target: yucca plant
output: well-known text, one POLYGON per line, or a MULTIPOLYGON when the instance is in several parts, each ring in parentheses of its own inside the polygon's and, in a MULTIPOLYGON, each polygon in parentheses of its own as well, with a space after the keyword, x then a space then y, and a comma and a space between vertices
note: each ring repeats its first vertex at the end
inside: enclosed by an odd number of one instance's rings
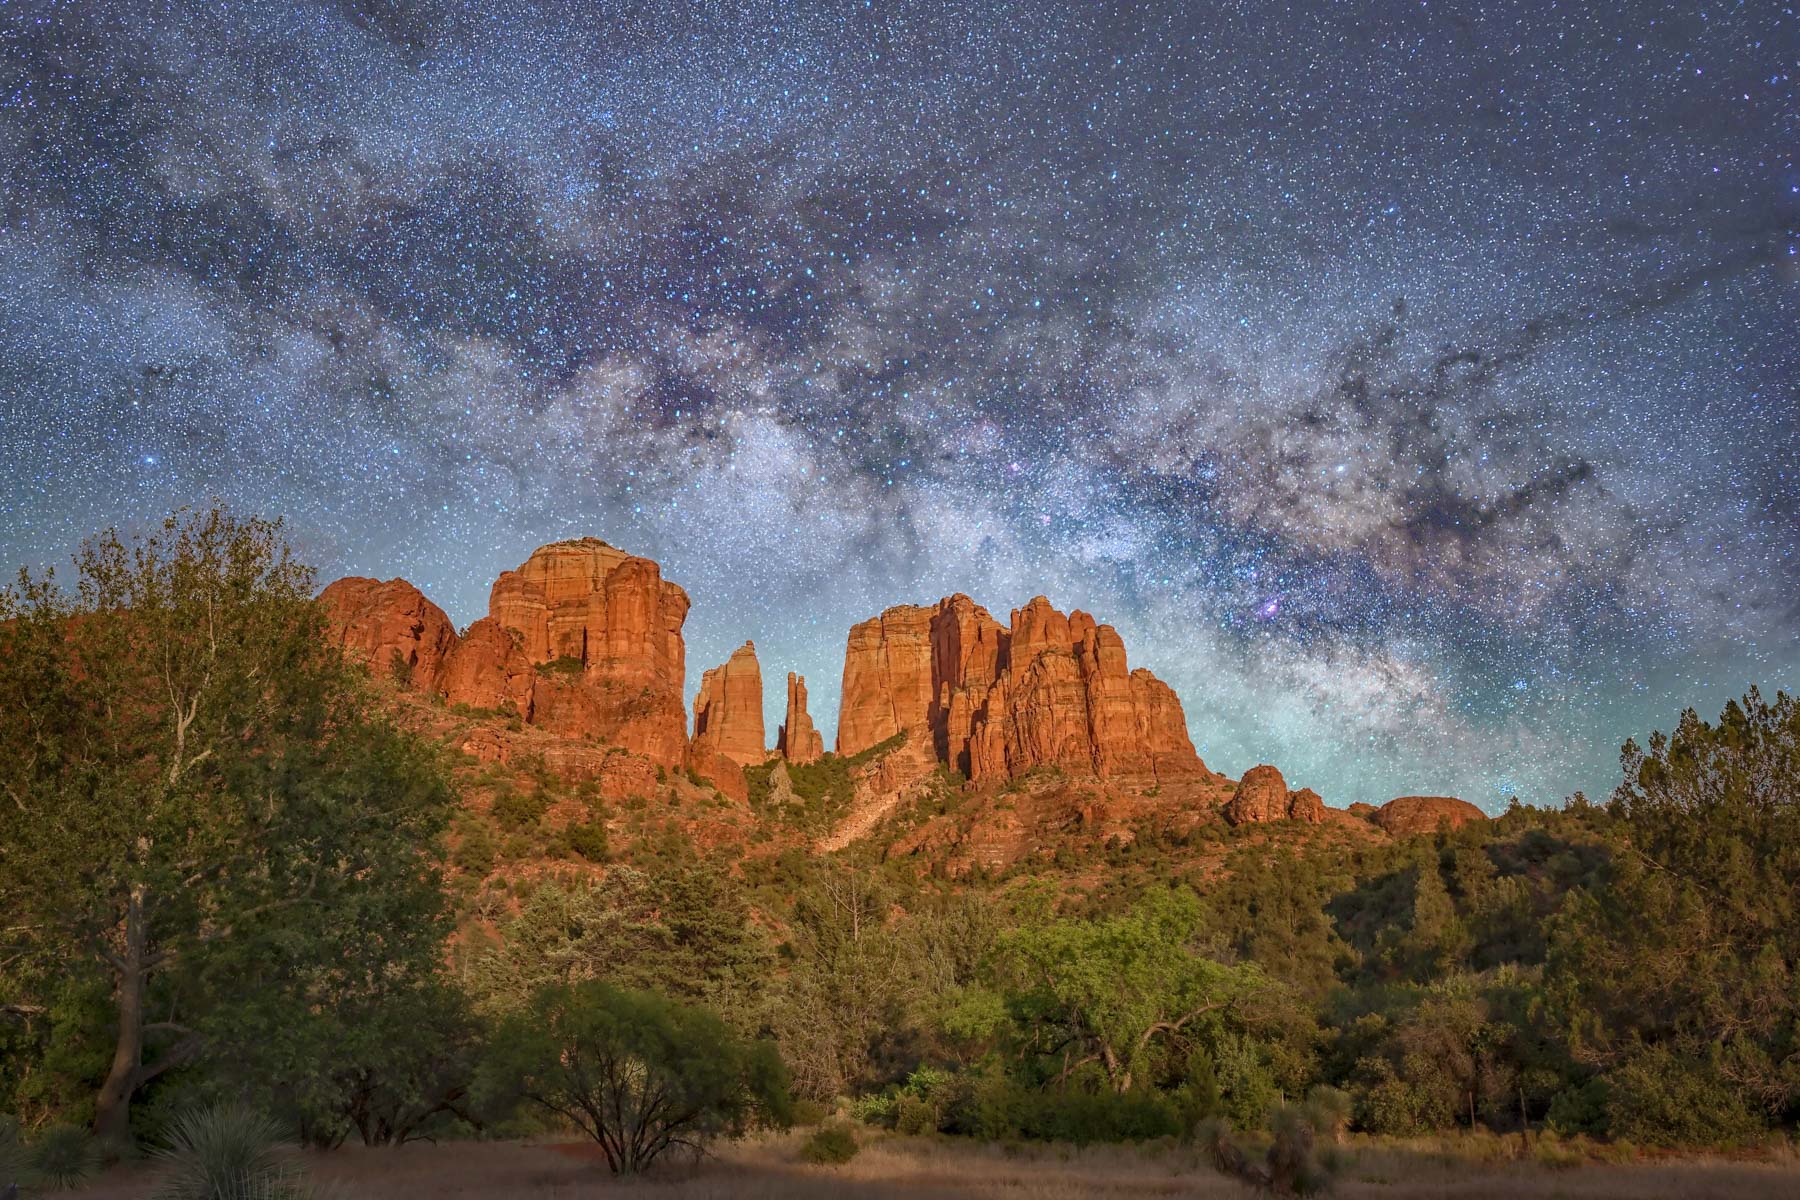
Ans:
POLYGON ((70 1125, 55 1125, 43 1131, 25 1148, 23 1178, 46 1190, 70 1189, 78 1186, 98 1170, 100 1163, 99 1150, 90 1132, 86 1128, 70 1125))
POLYGON ((155 1153, 165 1169, 155 1200, 298 1200, 306 1195, 281 1125, 271 1118, 237 1103, 189 1109, 172 1122, 165 1145, 155 1153))

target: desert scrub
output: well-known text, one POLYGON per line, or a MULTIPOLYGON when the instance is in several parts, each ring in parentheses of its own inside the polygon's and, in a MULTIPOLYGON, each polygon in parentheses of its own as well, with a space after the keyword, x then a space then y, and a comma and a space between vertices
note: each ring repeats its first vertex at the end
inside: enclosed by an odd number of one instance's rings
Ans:
POLYGON ((53 1125, 24 1146, 18 1157, 22 1160, 21 1181, 46 1190, 65 1190, 77 1187, 96 1172, 100 1165, 99 1148, 89 1130, 73 1125, 53 1125))
POLYGON ((165 1145, 154 1153, 163 1170, 154 1200, 300 1200, 309 1194, 300 1182, 279 1122, 241 1105, 228 1104, 188 1110, 173 1120, 165 1145))
POLYGON ((833 1122, 816 1129, 803 1143, 799 1153, 804 1161, 817 1165, 840 1165, 850 1162, 856 1155, 859 1148, 854 1132, 848 1124, 843 1122, 833 1122))

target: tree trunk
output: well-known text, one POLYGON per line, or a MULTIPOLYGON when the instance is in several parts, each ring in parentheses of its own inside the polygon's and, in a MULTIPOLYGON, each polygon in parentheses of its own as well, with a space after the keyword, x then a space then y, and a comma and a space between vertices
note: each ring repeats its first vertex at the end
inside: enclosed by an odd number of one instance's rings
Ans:
POLYGON ((145 918, 143 888, 134 886, 127 906, 123 944, 114 966, 117 973, 117 1033, 114 1056, 107 1076, 101 1087, 96 1102, 95 1131, 101 1141, 116 1147, 129 1147, 131 1140, 129 1119, 131 1099, 140 1082, 144 1036, 144 999, 148 937, 145 918))

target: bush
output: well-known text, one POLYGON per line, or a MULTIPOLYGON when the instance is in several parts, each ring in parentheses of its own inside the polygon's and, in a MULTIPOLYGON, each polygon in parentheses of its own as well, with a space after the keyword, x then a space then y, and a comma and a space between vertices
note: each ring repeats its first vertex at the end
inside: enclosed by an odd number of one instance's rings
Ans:
POLYGON ((1195 1135, 1198 1147, 1217 1171, 1246 1183, 1262 1194, 1284 1197, 1310 1196, 1330 1189, 1333 1163, 1321 1160, 1314 1152, 1314 1130, 1306 1112, 1295 1106, 1279 1105, 1270 1113, 1271 1142, 1261 1162, 1255 1161, 1246 1145, 1234 1136, 1228 1120, 1205 1121, 1195 1135))
POLYGON ((570 850, 589 862, 602 863, 609 858, 609 846, 607 829, 603 820, 595 819, 570 825, 566 833, 566 840, 570 850))
POLYGON ((524 1009, 506 1021, 495 1037, 484 1090, 497 1094, 512 1093, 574 1123, 599 1144, 614 1174, 640 1171, 671 1150, 699 1154, 713 1136, 738 1134, 757 1124, 786 1125, 792 1118, 786 1071, 771 1043, 744 1039, 707 1008, 679 1003, 653 992, 619 988, 602 981, 591 980, 541 989, 524 1009))
POLYGON ((165 1146, 155 1152, 165 1171, 156 1193, 157 1200, 285 1200, 305 1195, 297 1180, 295 1167, 285 1151, 283 1127, 272 1118, 240 1105, 228 1104, 187 1110, 171 1124, 165 1146))
POLYGON ((1767 1120, 1750 1108, 1741 1090, 1722 1077, 1713 1065, 1659 1048, 1646 1048, 1606 1075, 1607 1097, 1605 1103, 1608 1134, 1651 1146, 1731 1147, 1757 1143, 1767 1134, 1767 1120))
POLYGON ((812 1127, 820 1125, 830 1116, 830 1109, 825 1105, 816 1101, 807 1099, 796 1099, 793 1106, 792 1123, 798 1127, 812 1127))
POLYGON ((854 1132, 846 1122, 833 1122, 819 1128, 805 1140, 800 1149, 800 1155, 804 1161, 817 1165, 841 1165, 850 1161, 856 1156, 859 1148, 854 1132))
POLYGON ((1610 1090, 1604 1078, 1597 1078, 1580 1085, 1569 1087, 1557 1092, 1552 1098, 1546 1117, 1546 1125, 1551 1130, 1564 1136, 1576 1134, 1603 1135, 1608 1129, 1607 1109, 1610 1090))
POLYGON ((490 810, 492 816, 502 829, 516 832, 537 826, 548 806, 547 798, 540 792, 529 794, 507 787, 499 792, 493 799, 490 810))
POLYGON ((919 1136, 937 1132, 940 1120, 938 1110, 930 1101, 910 1095, 901 1095, 898 1100, 894 1116, 894 1129, 902 1135, 919 1136))
POLYGON ((24 1176, 49 1189, 70 1189, 78 1186, 98 1170, 100 1163, 99 1149, 88 1129, 70 1125, 56 1125, 47 1129, 27 1146, 24 1156, 24 1176))
POLYGON ((1313 1130, 1321 1137, 1334 1143, 1341 1140, 1353 1110, 1353 1102, 1348 1093, 1323 1084, 1314 1086, 1307 1094, 1301 1109, 1313 1130))

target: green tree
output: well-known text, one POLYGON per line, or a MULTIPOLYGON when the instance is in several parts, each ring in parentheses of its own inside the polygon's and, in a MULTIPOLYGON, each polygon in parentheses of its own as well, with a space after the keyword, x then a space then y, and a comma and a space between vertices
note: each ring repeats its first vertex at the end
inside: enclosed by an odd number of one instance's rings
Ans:
POLYGON ((773 964, 767 939, 753 923, 740 889, 720 868, 707 864, 687 864, 654 876, 628 866, 613 867, 600 882, 550 883, 536 889, 517 916, 505 925, 499 943, 474 955, 467 971, 470 985, 488 1013, 502 1013, 519 1007, 544 985, 601 978, 620 986, 655 990, 681 1000, 704 1003, 741 1030, 760 1025, 764 986, 773 964))
POLYGON ((197 1058, 227 1030, 233 1010, 250 997, 292 997, 343 951, 344 934, 368 938, 379 951, 356 961, 408 956, 391 942, 410 936, 374 919, 396 896, 401 909, 429 908, 436 886, 431 860, 452 796, 436 757, 377 716, 359 678, 325 642, 309 571, 293 559, 278 523, 215 511, 180 513, 129 543, 110 531, 83 544, 72 597, 46 576, 24 574, 0 604, 0 795, 0 901, 12 954, 44 963, 87 962, 111 982, 113 1020, 111 1060, 94 1100, 94 1128, 111 1143, 128 1141, 131 1100, 152 1080, 197 1058))
MULTIPOLYGON (((1754 689, 1710 725, 1688 709, 1671 735, 1655 733, 1646 748, 1629 741, 1622 750, 1623 780, 1606 809, 1614 851, 1612 869, 1598 885, 1574 895, 1552 927, 1548 981, 1567 1025, 1572 1053, 1590 1070, 1633 1073, 1633 1088, 1657 1074, 1633 1064, 1666 1060, 1746 1096, 1765 1119, 1792 1115, 1800 1103, 1800 852, 1800 704, 1784 693, 1768 704, 1754 689)), ((1689 1136, 1671 1125, 1667 1141, 1689 1136)))
POLYGON ((536 994, 527 1008, 507 1019, 494 1037, 488 1085, 501 1095, 511 1091, 576 1125, 600 1145, 613 1173, 635 1173, 675 1149, 699 1153, 713 1136, 740 1133, 756 1124, 786 1125, 792 1119, 786 1072, 771 1042, 745 1040, 705 1007, 677 1003, 652 992, 618 988, 596 979, 568 985, 554 985, 536 994))
POLYGON ((997 975, 1029 1054, 1057 1060, 1059 1081, 1090 1065, 1098 1065, 1113 1090, 1124 1093, 1144 1079, 1154 1051, 1169 1045, 1184 1062, 1208 1018, 1217 1018, 1233 1007, 1251 1011, 1275 986, 1253 965, 1227 966, 1195 952, 1201 909, 1190 890, 1155 888, 1124 914, 1092 920, 1033 919, 1001 935, 996 950, 997 975))

